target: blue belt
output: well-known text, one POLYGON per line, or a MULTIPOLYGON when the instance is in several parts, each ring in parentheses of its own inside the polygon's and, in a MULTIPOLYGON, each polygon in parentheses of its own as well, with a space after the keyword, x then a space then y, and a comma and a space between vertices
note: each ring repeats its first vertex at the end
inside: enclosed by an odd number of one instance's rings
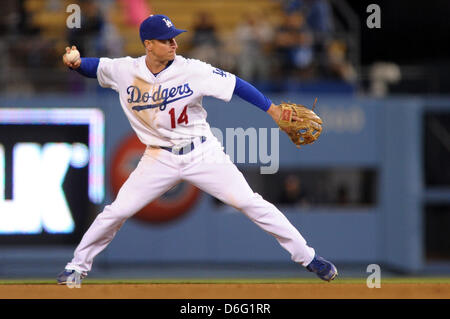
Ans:
MULTIPOLYGON (((186 154, 192 151, 195 147, 195 146, 194 142, 190 142, 192 143, 188 144, 181 148, 173 147, 165 147, 161 146, 160 148, 170 152, 177 155, 181 155, 186 154)), ((201 136, 200 139, 200 143, 204 143, 206 141, 206 137, 205 136, 201 136)))

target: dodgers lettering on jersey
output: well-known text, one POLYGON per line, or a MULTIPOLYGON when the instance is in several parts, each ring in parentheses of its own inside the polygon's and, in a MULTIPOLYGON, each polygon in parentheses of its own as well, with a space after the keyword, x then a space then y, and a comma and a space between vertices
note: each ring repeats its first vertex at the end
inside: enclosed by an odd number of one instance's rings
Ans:
POLYGON ((161 84, 158 88, 151 96, 149 92, 141 92, 140 88, 134 85, 127 88, 127 92, 129 95, 128 103, 148 103, 150 104, 139 105, 133 106, 133 110, 139 111, 151 108, 159 107, 161 111, 164 111, 167 105, 178 100, 191 96, 193 92, 190 88, 188 83, 186 83, 177 87, 166 88, 161 90, 161 84))
POLYGON ((128 57, 115 59, 101 58, 97 73, 98 82, 102 87, 111 88, 118 92, 121 105, 132 127, 141 141, 146 145, 161 146, 172 146, 185 143, 195 137, 202 136, 213 137, 210 127, 206 121, 207 113, 202 104, 202 97, 211 96, 228 102, 231 98, 234 90, 236 80, 234 75, 195 59, 187 59, 181 56, 177 55, 171 65, 155 76, 148 69, 145 62, 145 56, 134 58, 128 57))

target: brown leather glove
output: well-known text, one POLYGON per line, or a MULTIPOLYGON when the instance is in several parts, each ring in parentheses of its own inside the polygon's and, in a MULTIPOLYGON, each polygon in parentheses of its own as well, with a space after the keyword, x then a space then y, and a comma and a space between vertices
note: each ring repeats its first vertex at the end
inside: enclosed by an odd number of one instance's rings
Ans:
POLYGON ((288 135, 294 144, 299 148, 301 145, 310 144, 316 141, 322 132, 322 119, 313 111, 318 98, 316 98, 311 110, 303 105, 292 103, 286 103, 284 102, 280 104, 281 110, 281 114, 277 123, 281 129, 288 135), (301 120, 297 121, 292 118, 295 116, 301 120))

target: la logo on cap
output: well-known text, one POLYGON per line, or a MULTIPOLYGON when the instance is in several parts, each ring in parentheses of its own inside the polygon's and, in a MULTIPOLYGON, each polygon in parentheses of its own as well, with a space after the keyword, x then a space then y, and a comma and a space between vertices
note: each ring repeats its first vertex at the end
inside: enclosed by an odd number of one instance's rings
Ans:
POLYGON ((161 19, 165 22, 168 28, 172 27, 174 25, 167 19, 165 18, 161 19))

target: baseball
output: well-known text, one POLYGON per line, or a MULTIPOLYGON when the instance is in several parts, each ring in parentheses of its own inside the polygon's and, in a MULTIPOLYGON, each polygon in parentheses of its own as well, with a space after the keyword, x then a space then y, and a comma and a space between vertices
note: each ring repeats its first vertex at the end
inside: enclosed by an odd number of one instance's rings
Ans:
POLYGON ((66 57, 68 62, 73 63, 74 63, 80 58, 80 54, 78 50, 74 49, 76 50, 72 50, 68 53, 66 53, 66 57))

